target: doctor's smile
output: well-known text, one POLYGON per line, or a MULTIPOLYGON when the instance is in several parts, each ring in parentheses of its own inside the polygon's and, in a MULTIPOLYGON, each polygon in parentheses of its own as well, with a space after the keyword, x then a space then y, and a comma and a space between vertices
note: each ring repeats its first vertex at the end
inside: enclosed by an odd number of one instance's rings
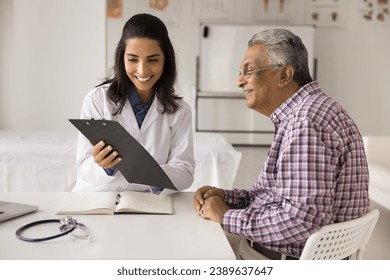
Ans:
POLYGON ((136 75, 133 76, 135 77, 142 82, 144 82, 148 81, 151 77, 151 76, 143 78, 144 77, 140 77, 136 75))

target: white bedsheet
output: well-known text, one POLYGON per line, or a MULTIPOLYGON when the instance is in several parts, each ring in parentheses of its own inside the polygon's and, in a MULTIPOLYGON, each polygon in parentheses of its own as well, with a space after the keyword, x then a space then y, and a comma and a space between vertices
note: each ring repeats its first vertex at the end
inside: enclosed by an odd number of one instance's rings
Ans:
MULTIPOLYGON (((76 154, 77 132, 28 132, 0 131, 0 191, 70 191, 74 185, 76 178, 76 154)), ((214 133, 194 133, 194 148, 196 165, 194 182, 188 191, 193 191, 203 185, 211 185, 226 188, 232 188, 241 158, 241 153, 235 150, 231 144, 221 135, 214 133)))

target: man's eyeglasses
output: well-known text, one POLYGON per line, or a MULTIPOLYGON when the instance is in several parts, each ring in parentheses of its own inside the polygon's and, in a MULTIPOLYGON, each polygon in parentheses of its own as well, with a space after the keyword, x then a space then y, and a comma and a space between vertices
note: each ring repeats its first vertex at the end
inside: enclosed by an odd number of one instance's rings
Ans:
POLYGON ((250 69, 250 68, 242 70, 240 69, 237 74, 237 77, 240 78, 242 76, 244 76, 245 79, 249 79, 253 73, 265 70, 276 67, 280 67, 283 65, 271 65, 269 66, 268 66, 257 68, 250 69))

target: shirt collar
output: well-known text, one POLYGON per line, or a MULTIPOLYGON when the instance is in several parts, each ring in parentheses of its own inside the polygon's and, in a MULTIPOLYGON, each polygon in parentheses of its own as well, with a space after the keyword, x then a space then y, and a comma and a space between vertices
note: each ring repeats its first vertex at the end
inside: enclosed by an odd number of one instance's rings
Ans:
POLYGON ((143 104, 150 107, 150 106, 153 102, 155 97, 155 93, 152 97, 150 101, 151 102, 143 103, 141 102, 134 88, 131 88, 130 93, 128 98, 131 105, 133 108, 136 105, 143 104))
POLYGON ((316 94, 320 92, 321 92, 318 82, 312 82, 307 84, 302 87, 295 93, 277 108, 275 110, 271 115, 271 121, 277 126, 288 116, 293 112, 294 108, 298 105, 310 95, 312 94, 316 94))

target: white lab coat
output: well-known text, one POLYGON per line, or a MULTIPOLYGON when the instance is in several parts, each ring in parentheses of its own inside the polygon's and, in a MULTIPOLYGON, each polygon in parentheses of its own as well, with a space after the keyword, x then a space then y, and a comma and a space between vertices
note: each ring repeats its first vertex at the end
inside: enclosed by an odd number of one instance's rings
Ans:
MULTIPOLYGON (((109 85, 104 85, 91 90, 84 99, 81 111, 81 119, 90 118, 112 120, 118 121, 153 157, 160 165, 178 190, 182 190, 190 187, 194 178, 195 161, 193 151, 192 118, 190 106, 183 100, 179 100, 179 109, 173 114, 162 114, 163 107, 157 98, 155 98, 143 122, 141 128, 139 128, 133 110, 128 99, 121 113, 113 116, 113 113, 118 109, 113 102, 108 98, 106 92, 109 85)), ((103 168, 96 164, 91 154, 93 146, 81 133, 78 138, 77 155, 77 181, 73 191, 123 191, 127 190, 146 191, 150 191, 150 187, 145 185, 129 183, 119 171, 111 176, 106 173, 103 168)), ((163 191, 169 193, 168 188, 163 191)))

